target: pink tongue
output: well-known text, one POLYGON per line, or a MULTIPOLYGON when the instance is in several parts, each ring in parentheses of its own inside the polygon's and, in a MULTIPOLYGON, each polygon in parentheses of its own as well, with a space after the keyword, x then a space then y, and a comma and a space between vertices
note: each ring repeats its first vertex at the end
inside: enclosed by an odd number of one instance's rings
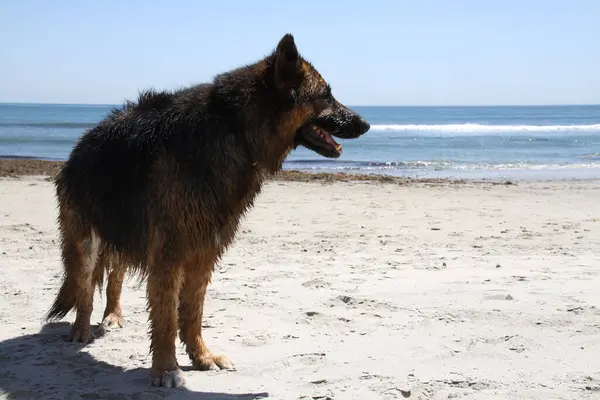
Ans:
POLYGON ((339 150, 338 147, 341 147, 333 138, 330 134, 326 133, 322 136, 324 136, 326 142, 334 147, 339 150))

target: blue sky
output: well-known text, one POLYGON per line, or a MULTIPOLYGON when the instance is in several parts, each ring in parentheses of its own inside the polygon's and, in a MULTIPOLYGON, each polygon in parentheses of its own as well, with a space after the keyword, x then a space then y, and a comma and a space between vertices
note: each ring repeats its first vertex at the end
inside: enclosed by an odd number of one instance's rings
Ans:
POLYGON ((337 98, 351 105, 471 105, 494 104, 600 104, 600 0, 433 0, 393 1, 307 0, 292 2, 275 1, 107 0, 100 1, 48 0, 1 1, 0 10, 0 102, 119 103, 147 87, 172 88, 209 80, 217 73, 258 59, 272 50, 282 35, 289 31, 295 36, 300 52, 315 65, 330 83, 337 98))

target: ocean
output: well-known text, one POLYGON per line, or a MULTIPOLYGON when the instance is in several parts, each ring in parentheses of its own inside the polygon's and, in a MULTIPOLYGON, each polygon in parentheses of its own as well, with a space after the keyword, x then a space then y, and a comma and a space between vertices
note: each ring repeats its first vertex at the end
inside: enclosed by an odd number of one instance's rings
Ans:
MULTIPOLYGON (((343 146, 343 155, 337 159, 326 159, 304 148, 300 148, 291 154, 285 163, 283 168, 317 172, 375 173, 420 178, 580 179, 600 177, 600 105, 584 106, 518 106, 444 107, 382 107, 374 106, 352 107, 369 121, 372 129, 358 140, 338 140, 343 146)), ((111 106, 101 105, 5 104, 0 104, 0 158, 26 158, 56 160, 65 160, 80 135, 106 115, 111 106)))

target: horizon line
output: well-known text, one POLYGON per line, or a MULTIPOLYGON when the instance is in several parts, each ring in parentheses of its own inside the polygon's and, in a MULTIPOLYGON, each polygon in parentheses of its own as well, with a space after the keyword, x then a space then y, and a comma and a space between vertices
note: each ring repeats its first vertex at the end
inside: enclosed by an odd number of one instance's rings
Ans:
MULTIPOLYGON (((348 107, 434 107, 570 107, 593 106, 600 106, 600 103, 563 103, 517 104, 508 104, 504 103, 496 104, 488 103, 490 104, 375 104, 371 105, 367 104, 349 104, 348 107)), ((50 102, 20 102, 0 101, 0 105, 44 105, 67 106, 76 106, 117 107, 123 106, 125 102, 119 103, 72 103, 50 102)))

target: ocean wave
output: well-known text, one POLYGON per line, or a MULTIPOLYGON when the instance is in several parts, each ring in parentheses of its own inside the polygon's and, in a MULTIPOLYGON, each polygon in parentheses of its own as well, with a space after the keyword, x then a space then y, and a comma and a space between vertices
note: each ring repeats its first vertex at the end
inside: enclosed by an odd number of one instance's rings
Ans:
POLYGON ((66 161, 66 159, 65 158, 57 157, 39 157, 31 155, 8 154, 4 154, 0 153, 0 160, 30 160, 53 161, 66 161))
POLYGON ((371 125, 371 130, 376 131, 404 131, 429 132, 472 133, 495 133, 518 132, 563 132, 567 131, 586 132, 600 131, 600 124, 572 125, 491 125, 468 123, 463 124, 400 124, 380 125, 382 124, 371 125))
POLYGON ((0 122, 0 127, 21 128, 25 127, 34 128, 49 128, 51 129, 64 128, 84 129, 93 127, 97 124, 86 122, 0 122))
MULTIPOLYGON (((397 131, 401 132, 406 131, 416 132, 463 133, 496 133, 519 132, 592 132, 596 131, 600 132, 600 124, 566 125, 490 125, 471 123, 466 123, 462 124, 375 124, 371 125, 371 131, 397 131)), ((57 129, 58 128, 87 129, 92 128, 98 123, 94 122, 10 122, 0 121, 0 127, 6 127, 17 128, 21 127, 57 129)))
POLYGON ((597 158, 600 159, 600 153, 588 153, 590 154, 586 154, 579 156, 576 157, 578 158, 595 159, 597 158))
POLYGON ((6 146, 7 145, 21 145, 34 144, 43 146, 52 145, 67 145, 71 146, 76 142, 77 138, 64 137, 50 136, 45 137, 21 136, 16 136, 4 137, 0 136, 0 145, 6 146))
POLYGON ((299 159, 297 160, 286 160, 284 164, 291 165, 302 165, 319 168, 324 165, 331 166, 335 168, 360 169, 370 168, 377 169, 396 168, 394 169, 404 168, 408 169, 413 168, 432 168, 448 166, 452 164, 452 161, 448 160, 415 161, 365 161, 339 160, 331 161, 316 159, 299 159))
POLYGON ((540 164, 523 162, 507 163, 472 163, 446 160, 410 161, 347 161, 341 162, 337 161, 317 160, 294 160, 285 162, 286 167, 297 169, 306 170, 365 171, 408 170, 441 170, 472 171, 483 170, 491 171, 524 170, 551 170, 574 169, 596 169, 600 168, 600 161, 596 162, 593 161, 589 162, 556 163, 540 164))

